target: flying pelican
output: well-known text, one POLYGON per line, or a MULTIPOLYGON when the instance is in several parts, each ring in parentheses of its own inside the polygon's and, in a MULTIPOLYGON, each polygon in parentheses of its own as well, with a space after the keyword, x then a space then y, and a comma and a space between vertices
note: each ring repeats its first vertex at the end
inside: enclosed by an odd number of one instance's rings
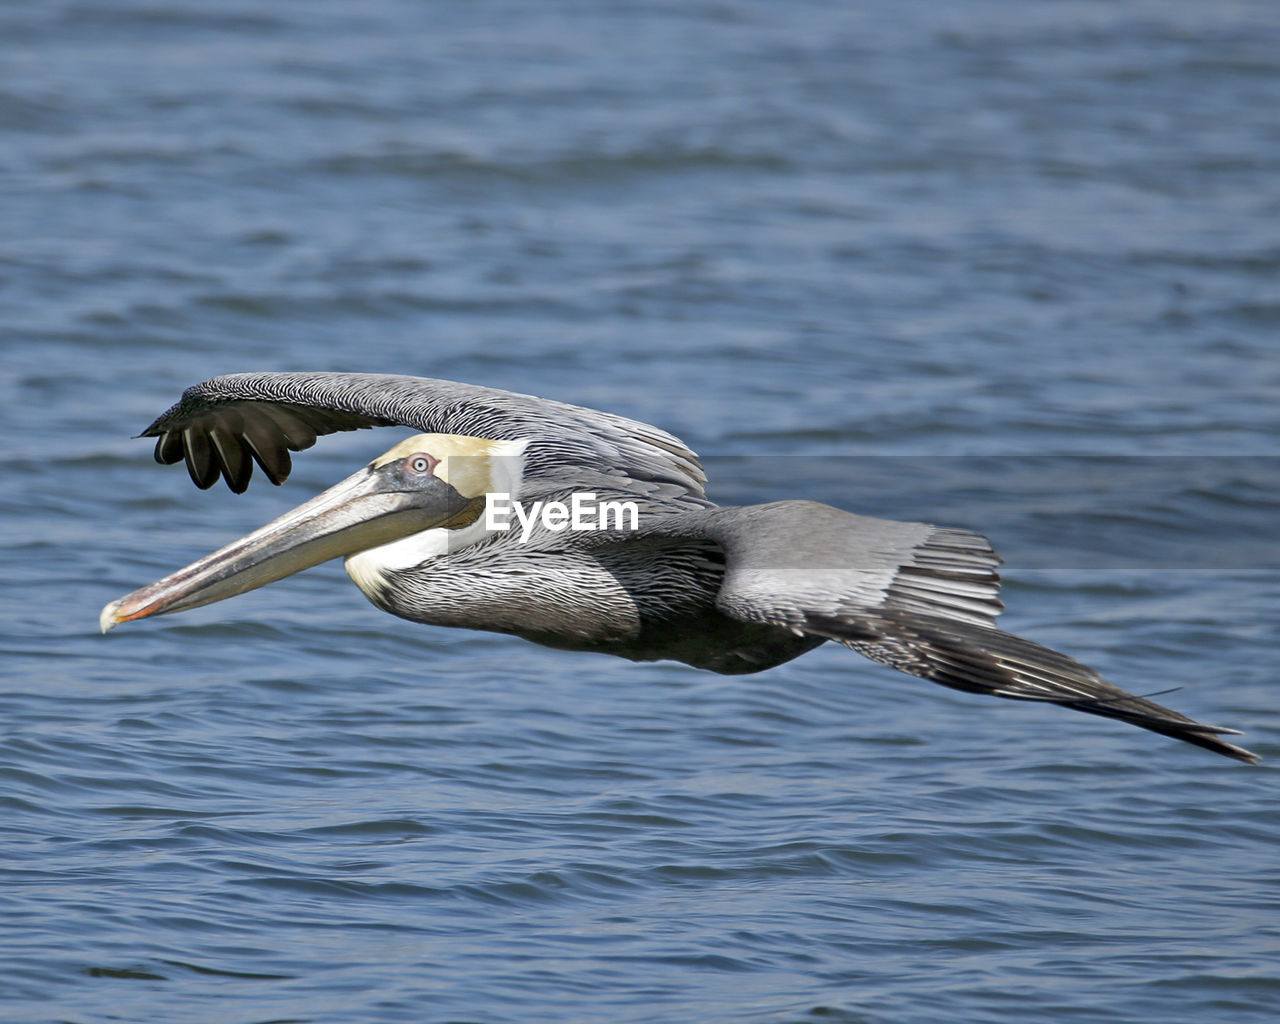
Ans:
POLYGON ((99 620, 103 633, 122 622, 194 608, 253 589, 339 556, 354 582, 377 607, 412 621, 509 633, 554 648, 608 653, 634 660, 671 659, 724 674, 767 670, 832 639, 878 662, 957 690, 1054 704, 1130 723, 1251 764, 1258 756, 1219 737, 1237 731, 1206 725, 1118 688, 1070 657, 996 628, 1000 560, 984 537, 971 531, 859 516, 812 501, 787 500, 741 507, 718 507, 706 498, 704 474, 694 453, 667 431, 620 416, 486 387, 408 376, 331 373, 247 373, 217 377, 192 387, 140 435, 158 438, 154 457, 164 465, 184 461, 195 485, 206 490, 221 476, 234 493, 246 490, 255 462, 275 485, 291 471, 290 452, 309 448, 320 434, 395 424, 421 430, 327 491, 241 539, 104 607, 99 620), (504 495, 523 506, 566 507, 587 494, 622 511, 630 501, 640 513, 632 523, 619 514, 605 529, 566 530, 562 519, 531 515, 524 529, 504 529, 488 508, 494 495, 504 495))

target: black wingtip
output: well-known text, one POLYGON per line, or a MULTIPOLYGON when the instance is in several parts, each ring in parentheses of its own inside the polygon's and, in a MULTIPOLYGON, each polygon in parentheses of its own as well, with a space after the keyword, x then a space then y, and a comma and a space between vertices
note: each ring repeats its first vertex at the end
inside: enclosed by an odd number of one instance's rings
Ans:
POLYGON ((1250 765, 1257 765, 1262 760, 1257 754, 1220 738, 1225 735, 1243 735, 1241 730, 1199 722, 1150 701, 1148 696, 1160 696, 1181 688, 1175 687, 1144 696, 1120 694, 1071 701, 1057 700, 1052 702, 1078 710, 1123 721, 1202 748, 1250 765))
POLYGON ((836 640, 880 662, 958 690, 1022 701, 1050 703, 1144 728, 1246 764, 1257 765, 1261 759, 1256 753, 1222 739, 1221 735, 1238 735, 1235 730, 1204 724, 1154 702, 1120 689, 1071 657, 1021 637, 986 626, 899 609, 882 609, 855 617, 806 614, 804 630, 836 640))

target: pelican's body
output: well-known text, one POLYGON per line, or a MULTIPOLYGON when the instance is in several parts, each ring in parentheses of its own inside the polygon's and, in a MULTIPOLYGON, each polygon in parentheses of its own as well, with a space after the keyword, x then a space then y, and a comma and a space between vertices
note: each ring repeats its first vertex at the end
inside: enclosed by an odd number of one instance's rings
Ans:
MULTIPOLYGON (((379 548, 346 558, 347 573, 377 607, 405 618, 429 624, 509 633, 549 647, 610 654, 634 660, 674 660, 721 673, 755 672, 779 664, 820 645, 824 637, 798 636, 783 626, 732 619, 716 608, 714 598, 724 577, 724 561, 716 544, 693 540, 654 538, 646 541, 587 538, 535 528, 523 543, 515 530, 496 534, 444 558, 430 558, 414 564, 394 566, 381 561, 379 548)), ((645 509, 651 515, 679 511, 656 500, 645 509)), ((621 492, 594 492, 604 500, 624 500, 621 492)), ((554 493, 544 500, 561 500, 554 493)))
POLYGON ((722 673, 758 672, 798 656, 829 639, 903 671, 971 692, 1055 703, 1127 721, 1250 763, 1257 757, 1219 737, 1230 730, 1207 726, 1118 688, 1067 656, 997 629, 999 560, 984 537, 967 531, 869 518, 803 500, 724 509, 709 502, 697 457, 675 437, 652 426, 605 413, 491 389, 422 378, 330 373, 236 374, 197 385, 147 429, 162 463, 185 460, 194 482, 208 488, 221 475, 236 492, 246 489, 255 461, 276 484, 290 473, 289 450, 303 450, 321 434, 367 426, 402 425, 422 430, 333 488, 245 538, 104 608, 101 626, 214 602, 333 557, 343 557, 352 580, 378 607, 412 621, 508 633, 555 648, 602 652, 636 660, 671 659, 722 673), (490 507, 502 496, 524 507, 586 498, 637 509, 635 522, 574 531, 547 519, 504 530, 490 507))

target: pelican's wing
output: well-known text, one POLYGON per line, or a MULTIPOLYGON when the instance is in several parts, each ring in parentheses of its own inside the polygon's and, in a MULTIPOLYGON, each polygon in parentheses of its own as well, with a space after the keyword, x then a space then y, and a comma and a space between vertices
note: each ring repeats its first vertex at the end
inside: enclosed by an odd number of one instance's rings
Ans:
POLYGON ((449 381, 396 375, 300 373, 244 373, 213 378, 186 390, 180 401, 149 426, 141 436, 157 437, 156 460, 169 465, 185 460, 192 479, 201 488, 210 487, 221 475, 234 492, 246 490, 255 461, 274 484, 282 483, 291 470, 290 452, 309 448, 319 435, 365 427, 400 425, 431 433, 459 434, 496 439, 526 439, 525 480, 586 485, 598 480, 611 486, 705 506, 705 477, 696 457, 678 438, 653 426, 619 416, 521 394, 449 381))
POLYGON ((983 536, 967 531, 857 516, 819 503, 791 501, 763 505, 686 512, 647 521, 639 534, 711 538, 725 551, 726 571, 716 605, 729 617, 784 626, 797 633, 833 639, 874 660, 955 689, 1014 699, 1049 702, 1134 724, 1251 764, 1257 756, 1218 737, 1236 730, 1208 726, 1110 684, 1090 668, 1061 653, 995 628, 995 617, 1003 607, 997 597, 999 559, 983 536))

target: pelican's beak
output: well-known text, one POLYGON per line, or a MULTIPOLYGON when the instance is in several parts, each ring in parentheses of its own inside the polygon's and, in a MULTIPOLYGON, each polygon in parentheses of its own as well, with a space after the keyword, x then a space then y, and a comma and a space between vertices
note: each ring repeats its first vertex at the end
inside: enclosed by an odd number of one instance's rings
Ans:
POLYGON ((435 477, 409 485, 390 467, 374 464, 356 473, 316 497, 243 538, 170 575, 104 606, 99 621, 103 633, 121 622, 189 609, 214 602, 270 583, 330 559, 349 555, 437 526, 448 526, 467 515, 472 502, 443 480, 435 477))

